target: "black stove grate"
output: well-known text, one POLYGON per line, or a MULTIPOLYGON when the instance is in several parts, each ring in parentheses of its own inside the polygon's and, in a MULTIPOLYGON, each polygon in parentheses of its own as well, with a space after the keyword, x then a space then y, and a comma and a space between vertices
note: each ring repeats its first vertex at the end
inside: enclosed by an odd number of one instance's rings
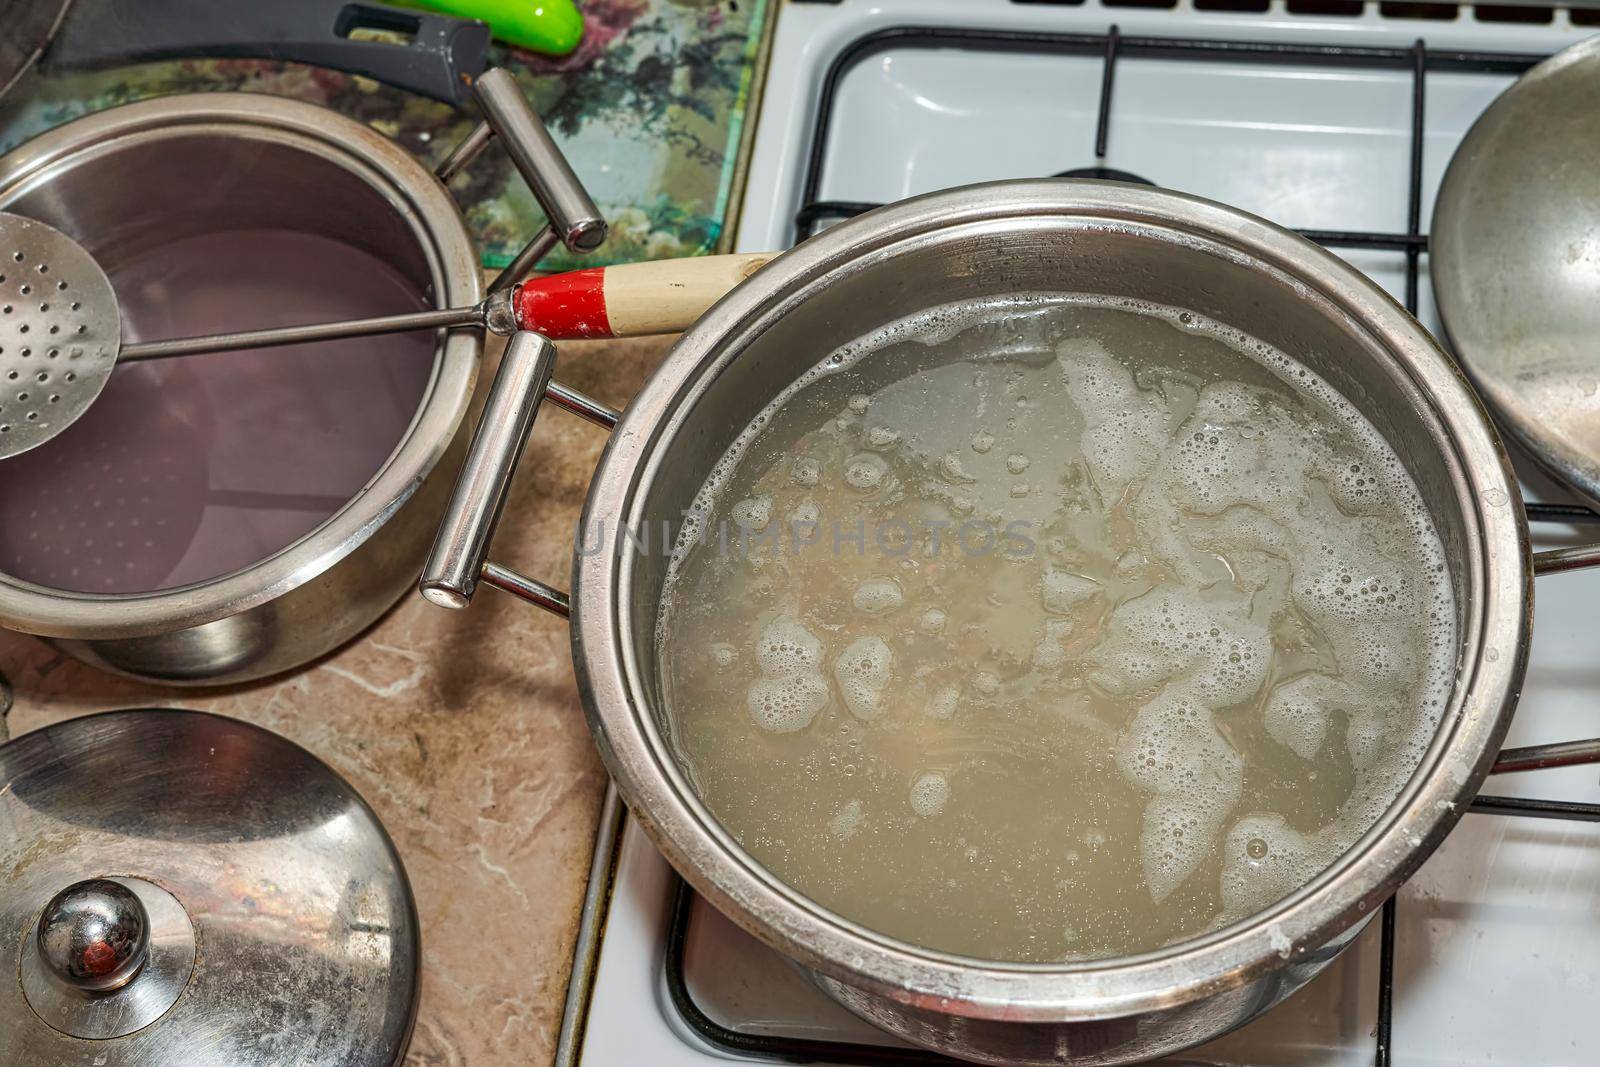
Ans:
MULTIPOLYGON (((1399 251, 1406 255, 1406 307, 1415 314, 1419 296, 1419 261, 1429 241, 1421 231, 1423 147, 1427 75, 1432 72, 1520 74, 1546 57, 1534 54, 1428 48, 1421 37, 1409 48, 1236 41, 1123 35, 1112 25, 1106 34, 1068 34, 933 27, 896 27, 866 35, 842 50, 829 67, 822 88, 794 230, 796 240, 812 235, 824 223, 846 219, 882 205, 819 199, 827 136, 842 75, 865 58, 892 48, 941 48, 1104 57, 1092 166, 1067 173, 1144 180, 1106 167, 1117 61, 1123 57, 1240 63, 1311 65, 1365 69, 1409 70, 1413 78, 1407 225, 1406 232, 1299 230, 1302 235, 1326 247, 1399 251)), ((958 1061, 921 1050, 746 1033, 723 1026, 696 1005, 686 979, 687 933, 694 893, 680 881, 668 936, 665 970, 668 995, 683 1021, 704 1041, 725 1053, 763 1061, 893 1067, 949 1065, 958 1061)), ((1377 1020, 1373 1064, 1390 1067, 1397 903, 1393 897, 1382 907, 1377 1020)), ((1600 822, 1600 804, 1479 795, 1467 810, 1481 814, 1600 822)), ((1531 522, 1600 523, 1600 514, 1580 505, 1530 503, 1525 506, 1531 522)))

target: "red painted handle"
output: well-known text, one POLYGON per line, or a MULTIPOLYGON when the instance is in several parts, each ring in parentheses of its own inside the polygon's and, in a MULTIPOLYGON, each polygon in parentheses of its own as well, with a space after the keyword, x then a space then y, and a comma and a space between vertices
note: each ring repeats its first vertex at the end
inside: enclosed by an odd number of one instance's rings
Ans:
POLYGON ((613 336, 604 294, 604 280, 607 268, 592 268, 533 279, 518 285, 513 296, 513 309, 519 329, 535 331, 555 340, 613 336))
POLYGON ((776 256, 776 252, 702 257, 589 269, 528 280, 514 291, 512 303, 518 329, 533 330, 555 340, 646 335, 681 332, 694 323, 712 304, 776 256))

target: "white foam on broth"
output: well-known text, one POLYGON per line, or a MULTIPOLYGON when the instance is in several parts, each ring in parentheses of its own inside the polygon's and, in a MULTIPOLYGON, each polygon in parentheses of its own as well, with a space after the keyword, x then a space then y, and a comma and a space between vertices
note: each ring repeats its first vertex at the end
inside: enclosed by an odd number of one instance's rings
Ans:
POLYGON ((1232 328, 1174 308, 1071 294, 1036 294, 929 310, 838 349, 776 397, 735 440, 703 486, 674 548, 657 634, 674 745, 710 809, 763 864, 821 903, 878 930, 938 949, 985 958, 1043 961, 1123 956, 1193 937, 1263 909, 1321 871, 1376 820, 1417 766, 1454 680, 1455 610, 1443 550, 1420 495, 1394 451, 1342 395, 1293 358, 1232 328), (797 515, 815 539, 791 545, 797 515))

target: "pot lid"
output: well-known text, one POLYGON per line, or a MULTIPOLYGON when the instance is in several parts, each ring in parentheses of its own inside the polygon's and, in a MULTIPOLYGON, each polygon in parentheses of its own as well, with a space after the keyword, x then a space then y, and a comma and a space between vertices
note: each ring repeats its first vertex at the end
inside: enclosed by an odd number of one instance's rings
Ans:
POLYGON ((1593 503, 1600 502, 1600 350, 1593 341, 1600 326, 1600 303, 1593 298, 1600 279, 1600 244, 1593 226, 1593 207, 1600 192, 1600 153, 1595 136, 1600 98, 1600 39, 1590 38, 1536 65, 1492 103, 1474 123, 1453 156, 1439 187, 1430 234, 1431 277, 1440 315, 1456 356, 1500 421, 1547 471, 1593 503))
POLYGON ((36 730, 0 747, 0 1063, 119 1065, 393 1067, 404 1054, 415 1016, 420 941, 412 896, 399 856, 375 815, 349 784, 307 751, 257 726, 201 712, 149 708, 93 715, 36 730))

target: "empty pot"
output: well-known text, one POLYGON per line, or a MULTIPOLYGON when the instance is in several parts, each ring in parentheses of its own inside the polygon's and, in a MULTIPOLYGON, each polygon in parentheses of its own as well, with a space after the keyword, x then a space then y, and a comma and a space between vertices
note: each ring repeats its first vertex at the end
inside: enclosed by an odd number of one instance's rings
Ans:
MULTIPOLYGON (((482 330, 456 328, 118 367, 95 409, 54 440, 0 465, 0 626, 44 637, 78 659, 132 677, 178 684, 238 682, 279 672, 323 654, 366 627, 408 588, 421 565, 464 444, 456 437, 472 393, 482 346, 482 330)), ((0 207, 64 230, 92 254, 119 290, 125 338, 151 338, 475 305, 482 294, 477 251, 448 188, 405 150, 369 127, 314 105, 255 94, 215 93, 160 98, 97 113, 48 132, 0 159, 0 207)), ((531 245, 526 262, 561 239, 580 251, 603 237, 604 225, 506 71, 490 71, 476 85, 486 118, 440 168, 446 179, 498 135, 554 221, 531 245)), ((46 339, 23 340, 39 370, 0 388, 46 393, 49 374, 71 373, 46 339)), ((17 288, 19 299, 50 299, 53 279, 42 275, 17 288)))

